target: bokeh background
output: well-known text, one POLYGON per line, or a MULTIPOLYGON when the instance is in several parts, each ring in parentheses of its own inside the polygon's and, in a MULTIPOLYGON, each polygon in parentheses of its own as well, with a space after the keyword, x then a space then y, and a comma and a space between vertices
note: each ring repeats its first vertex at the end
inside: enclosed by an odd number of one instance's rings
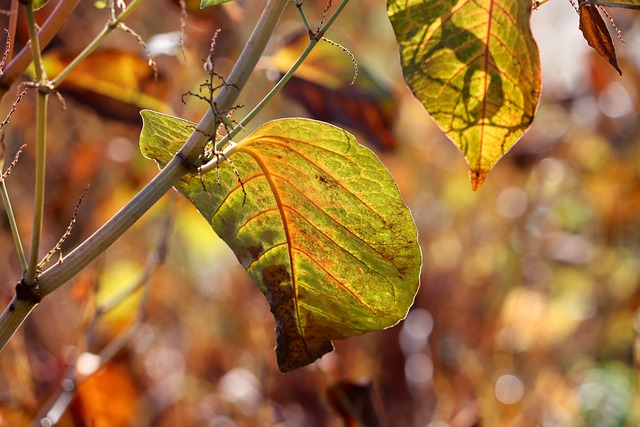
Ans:
MULTIPOLYGON (((274 323, 267 304, 223 242, 219 240, 192 206, 172 191, 93 265, 40 304, 0 356, 0 425, 25 426, 49 412, 60 426, 341 426, 348 422, 336 410, 336 396, 328 391, 338 382, 349 399, 363 402, 360 413, 384 426, 634 426, 640 423, 637 364, 640 323, 640 163, 639 116, 640 12, 609 9, 626 42, 614 38, 623 78, 587 46, 578 29, 578 17, 568 1, 552 0, 533 12, 532 29, 541 50, 544 90, 537 116, 528 134, 499 162, 479 192, 471 192, 465 161, 403 84, 393 35, 382 0, 352 0, 328 36, 354 53, 361 76, 349 87, 354 68, 348 55, 334 48, 336 61, 319 60, 314 66, 319 73, 305 72, 258 117, 247 131, 272 118, 301 115, 342 123, 380 156, 395 178, 418 226, 424 261, 421 288, 406 321, 391 329, 343 341, 317 364, 285 375, 278 372, 275 360, 274 323), (118 350, 103 364, 95 355, 106 356, 105 348, 118 350), (104 310, 118 295, 131 295, 110 309, 104 310), (332 84, 334 76, 347 76, 339 86, 332 84)), ((154 81, 141 48, 129 34, 113 33, 85 71, 74 74, 62 92, 67 104, 65 111, 51 98, 45 247, 53 247, 68 225, 78 199, 88 184, 72 235, 63 246, 63 253, 88 236, 156 174, 156 166, 138 153, 139 107, 150 105, 133 95, 145 91, 161 109, 197 121, 207 107, 204 102, 180 95, 196 90, 206 76, 202 66, 215 30, 221 29, 216 46, 216 71, 226 76, 259 15, 263 1, 238 1, 200 12, 195 1, 188 3, 183 52, 176 48, 180 26, 180 8, 170 0, 145 1, 127 23, 147 41, 158 62, 159 78, 154 81), (122 90, 96 94, 95 83, 81 86, 85 76, 115 80, 133 96, 117 100, 122 90)), ((8 160, 24 142, 28 145, 7 183, 23 237, 31 227, 33 159, 33 97, 25 96, 3 135, 8 160)), ((264 59, 242 97, 239 118, 268 91, 294 45, 288 44, 302 27, 293 5, 286 13, 264 59)), ((83 2, 47 52, 52 64, 78 52, 105 23, 107 14, 90 2, 83 2)), ((0 295, 8 303, 21 272, 5 216, 1 220, 0 295)), ((326 2, 307 0, 304 8, 313 24, 319 20, 326 2)), ((2 111, 10 111, 12 95, 3 101, 2 111)), ((38 13, 43 20, 50 7, 38 13)))

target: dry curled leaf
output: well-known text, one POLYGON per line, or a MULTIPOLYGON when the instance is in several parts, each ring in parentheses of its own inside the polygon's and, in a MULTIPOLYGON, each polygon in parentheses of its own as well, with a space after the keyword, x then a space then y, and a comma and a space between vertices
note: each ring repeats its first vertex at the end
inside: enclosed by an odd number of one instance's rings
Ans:
POLYGON ((614 45, 607 26, 598 9, 598 6, 581 3, 579 8, 580 22, 579 27, 588 43, 595 50, 615 68, 619 75, 623 74, 618 64, 614 45))

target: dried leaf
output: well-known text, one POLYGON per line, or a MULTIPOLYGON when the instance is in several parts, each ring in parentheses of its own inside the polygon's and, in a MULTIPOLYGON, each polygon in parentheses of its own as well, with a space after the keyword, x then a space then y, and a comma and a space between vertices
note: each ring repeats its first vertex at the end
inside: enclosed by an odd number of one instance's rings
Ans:
POLYGON ((613 7, 627 8, 634 9, 640 9, 640 0, 586 0, 580 4, 587 5, 587 4, 613 7))
POLYGON ((580 15, 580 25, 579 27, 588 43, 596 51, 613 66, 620 75, 623 74, 617 62, 615 50, 608 28, 598 9, 598 7, 590 4, 581 4, 579 9, 580 15))

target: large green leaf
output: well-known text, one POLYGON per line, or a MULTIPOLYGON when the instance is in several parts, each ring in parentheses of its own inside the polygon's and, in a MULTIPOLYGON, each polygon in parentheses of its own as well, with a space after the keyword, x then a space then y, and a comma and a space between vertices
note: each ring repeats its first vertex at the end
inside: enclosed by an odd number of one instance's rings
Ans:
MULTIPOLYGON (((267 123, 237 145, 218 169, 201 177, 196 174, 187 175, 176 185, 177 189, 193 203, 220 237, 227 242, 252 279, 265 295, 276 321, 277 358, 281 371, 288 371, 312 362, 332 349, 331 340, 345 338, 392 326, 406 315, 418 289, 421 258, 415 225, 390 174, 371 151, 361 146, 346 131, 325 123, 304 119, 286 119, 267 123)), ((144 124, 140 140, 143 154, 164 166, 193 129, 193 124, 173 117, 149 111, 143 111, 144 124)))
POLYGON ((525 0, 387 0, 388 13, 398 41, 405 80, 415 95, 467 158, 471 172, 472 188, 477 189, 482 185, 490 169, 513 145, 529 127, 537 107, 541 86, 538 50, 529 28, 531 1, 525 0))
POLYGON ((640 9, 640 0, 586 0, 580 5, 590 4, 603 6, 616 7, 636 9, 640 9))

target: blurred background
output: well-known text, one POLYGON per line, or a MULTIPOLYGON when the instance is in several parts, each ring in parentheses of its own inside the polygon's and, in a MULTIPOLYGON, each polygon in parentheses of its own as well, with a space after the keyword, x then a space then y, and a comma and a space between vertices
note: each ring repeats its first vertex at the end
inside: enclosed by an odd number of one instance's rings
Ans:
MULTIPOLYGON (((372 426, 634 426, 640 423, 636 345, 640 342, 640 147, 639 134, 640 12, 609 9, 626 43, 614 38, 623 77, 589 48, 578 29, 578 16, 568 1, 552 0, 533 12, 532 29, 541 51, 544 90, 537 116, 528 134, 498 163, 479 192, 472 193, 465 161, 403 84, 394 37, 381 0, 353 0, 327 36, 352 51, 358 63, 358 80, 349 87, 355 69, 348 54, 327 44, 246 131, 270 119, 291 116, 313 117, 343 125, 380 156, 395 178, 418 226, 424 261, 421 288, 406 321, 391 329, 336 343, 336 349, 313 366, 282 375, 276 366, 274 324, 268 305, 228 249, 189 203, 172 191, 101 258, 39 305, 0 355, 0 425, 21 426, 47 414, 60 426, 342 426, 351 421, 339 413, 341 396, 347 396, 372 426)), ((183 51, 178 48, 181 10, 176 1, 144 2, 126 23, 146 40, 159 65, 156 81, 142 49, 131 35, 116 31, 61 90, 67 109, 50 99, 48 180, 44 248, 53 247, 68 225, 83 190, 91 184, 78 209, 77 222, 63 252, 85 239, 154 176, 158 168, 138 153, 139 108, 152 108, 198 121, 208 105, 182 93, 197 90, 206 75, 202 67, 214 32, 220 28, 215 51, 216 72, 227 75, 260 13, 263 1, 239 1, 200 12, 197 1, 188 1, 183 51), (114 83, 104 88, 91 78, 114 83)), ((8 162, 22 143, 28 144, 7 183, 24 240, 31 228, 33 157, 33 96, 24 96, 3 135, 8 162)), ((233 117, 239 118, 264 96, 299 47, 300 18, 290 6, 233 117)), ((107 13, 91 1, 82 3, 48 50, 46 60, 52 74, 84 47, 106 22, 107 13)), ((8 303, 21 274, 6 216, 0 219, 2 298, 8 303)), ((304 8, 313 26, 320 20, 326 1, 307 0, 304 8)), ((7 113, 15 99, 10 92, 1 109, 7 113)), ((42 21, 57 1, 38 13, 42 21)), ((15 43, 24 43, 24 31, 15 43)))

